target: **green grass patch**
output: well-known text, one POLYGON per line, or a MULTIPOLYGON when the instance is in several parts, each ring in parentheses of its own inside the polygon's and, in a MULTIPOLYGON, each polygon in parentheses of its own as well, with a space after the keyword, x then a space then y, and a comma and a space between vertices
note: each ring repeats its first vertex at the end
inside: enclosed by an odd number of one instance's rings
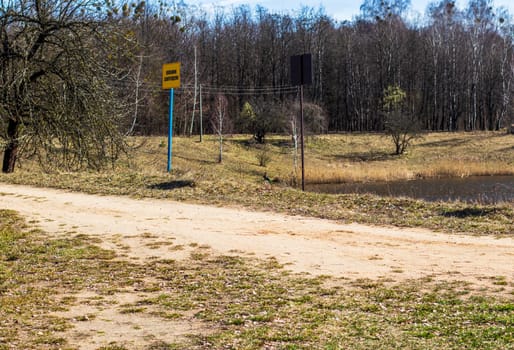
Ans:
POLYGON ((73 303, 73 298, 57 298, 62 293, 74 293, 94 285, 100 293, 108 291, 115 286, 119 288, 133 284, 134 272, 125 271, 123 262, 113 261, 115 254, 111 251, 104 250, 91 244, 86 236, 78 236, 67 239, 48 240, 42 232, 28 232, 23 229, 24 221, 12 211, 0 210, 0 349, 15 348, 24 349, 61 348, 66 341, 59 334, 70 326, 65 320, 50 316, 51 312, 64 309, 73 303))
MULTIPOLYGON (((194 320, 204 325, 208 332, 193 333, 173 344, 156 341, 149 343, 146 349, 224 349, 228 348, 247 349, 275 348, 280 349, 458 349, 469 348, 492 349, 514 349, 514 308, 512 300, 483 295, 468 295, 466 282, 435 282, 428 279, 410 281, 400 284, 385 284, 379 281, 336 279, 325 276, 314 278, 288 272, 273 259, 259 260, 238 257, 205 255, 201 258, 184 261, 150 260, 142 264, 119 261, 113 252, 98 248, 84 235, 63 239, 48 239, 42 232, 26 232, 22 219, 13 212, 0 210, 0 264, 3 277, 0 281, 0 349, 54 349, 67 348, 67 340, 62 333, 71 326, 68 320, 49 315, 53 311, 65 309, 78 303, 78 299, 68 296, 83 290, 95 291, 98 296, 147 290, 153 297, 140 297, 137 302, 115 306, 119 313, 160 317, 165 321, 194 320)), ((108 343, 98 349, 126 349, 124 344, 108 343)), ((95 315, 79 317, 79 322, 88 322, 95 315)))

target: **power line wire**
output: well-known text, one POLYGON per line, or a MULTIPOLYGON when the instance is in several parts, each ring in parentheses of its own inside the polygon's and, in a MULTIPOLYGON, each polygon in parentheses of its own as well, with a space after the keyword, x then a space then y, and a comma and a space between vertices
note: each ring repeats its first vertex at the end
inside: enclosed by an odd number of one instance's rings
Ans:
MULTIPOLYGON (((218 86, 207 84, 202 84, 202 92, 208 94, 217 94, 219 93, 232 96, 266 95, 275 94, 283 94, 296 93, 299 89, 295 86, 283 85, 279 86, 243 87, 231 86, 218 86)), ((155 92, 155 90, 161 89, 161 85, 154 82, 145 82, 140 85, 139 90, 147 92, 155 92)), ((194 92, 194 85, 184 84, 175 92, 180 94, 186 92, 194 92)), ((116 81, 112 85, 122 88, 128 88, 134 85, 130 82, 116 81)))

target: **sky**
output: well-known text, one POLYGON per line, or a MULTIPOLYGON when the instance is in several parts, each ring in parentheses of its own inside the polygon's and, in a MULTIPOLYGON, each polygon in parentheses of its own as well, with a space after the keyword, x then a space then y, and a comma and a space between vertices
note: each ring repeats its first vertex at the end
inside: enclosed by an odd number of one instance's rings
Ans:
MULTIPOLYGON (((297 10, 304 6, 318 8, 320 5, 324 7, 326 14, 332 18, 338 21, 350 20, 360 12, 359 8, 363 0, 278 0, 221 0, 217 1, 211 0, 185 0, 186 4, 199 5, 207 9, 216 6, 220 6, 228 8, 244 4, 254 7, 259 4, 273 12, 287 12, 297 10)), ((428 4, 434 1, 428 0, 411 0, 411 10, 413 11, 412 18, 417 18, 416 13, 423 14, 428 4)), ((514 0, 493 0, 493 5, 496 9, 501 6, 506 7, 510 13, 514 15, 514 0)), ((467 0, 457 0, 457 5, 461 10, 467 4, 467 0)))

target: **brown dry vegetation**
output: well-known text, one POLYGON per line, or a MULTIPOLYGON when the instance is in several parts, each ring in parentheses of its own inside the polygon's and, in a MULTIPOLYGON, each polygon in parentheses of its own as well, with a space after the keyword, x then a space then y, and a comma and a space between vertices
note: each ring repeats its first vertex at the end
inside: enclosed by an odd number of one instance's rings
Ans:
MULTIPOLYGON (((0 181, 62 188, 84 192, 162 198, 223 205, 235 205, 354 222, 403 226, 418 226, 438 230, 485 234, 514 234, 514 211, 511 202, 493 206, 461 203, 431 203, 405 198, 385 198, 368 195, 332 195, 302 192, 292 187, 292 183, 298 182, 293 166, 293 151, 289 138, 282 136, 270 137, 265 150, 250 142, 250 135, 228 137, 225 142, 223 163, 217 163, 218 147, 215 138, 206 137, 201 144, 197 138, 174 137, 173 170, 170 174, 166 173, 166 138, 160 137, 128 139, 135 148, 113 168, 100 172, 59 172, 43 173, 34 161, 24 161, 14 175, 0 175, 0 181), (263 151, 268 153, 269 161, 265 167, 259 165, 263 151), (262 179, 264 174, 277 181, 270 185, 262 179)), ((374 134, 353 134, 309 136, 306 145, 306 164, 307 182, 326 182, 392 180, 424 177, 514 174, 514 136, 503 133, 482 132, 478 133, 444 133, 428 134, 416 142, 407 154, 400 157, 392 155, 394 146, 386 136, 374 134)))
POLYGON ((456 177, 496 175, 514 175, 514 138, 504 133, 433 133, 425 135, 422 139, 415 141, 413 147, 408 149, 408 153, 400 157, 393 155, 393 144, 387 137, 374 134, 317 137, 312 141, 314 154, 319 157, 308 168, 307 181, 315 183, 383 181, 404 180, 419 178, 442 177, 456 177), (319 160, 325 160, 327 164, 322 164, 319 160))
MULTIPOLYGON (((353 280, 297 275, 284 270, 274 259, 264 260, 214 255, 208 247, 193 244, 188 247, 175 246, 172 241, 155 241, 155 245, 169 245, 171 249, 186 249, 191 252, 187 260, 149 259, 133 262, 121 253, 100 248, 98 239, 76 232, 57 239, 38 231, 31 231, 14 212, 0 210, 0 349, 77 349, 87 345, 95 349, 342 349, 460 349, 464 348, 513 349, 514 322, 512 296, 514 286, 506 276, 497 276, 493 282, 497 290, 480 292, 463 282, 436 281, 429 278, 405 281, 353 280), (126 326, 132 335, 147 332, 145 337, 130 336, 95 347, 91 345, 95 334, 81 332, 83 327, 100 326, 120 317, 135 320, 126 326), (168 337, 159 336, 156 324, 165 327, 168 337), (155 326, 145 326, 149 319, 155 326)), ((174 138, 174 171, 167 175, 165 138, 160 137, 129 140, 140 146, 112 169, 93 173, 42 172, 33 161, 24 161, 15 174, 0 176, 0 181, 55 187, 84 192, 163 198, 223 205, 232 205, 365 223, 419 226, 448 231, 485 234, 514 234, 512 202, 494 206, 459 203, 429 203, 408 199, 383 198, 366 195, 329 195, 303 192, 289 187, 292 171, 292 151, 286 138, 274 137, 269 140, 270 161, 266 167, 259 166, 259 149, 249 143, 247 135, 227 138, 223 163, 218 165, 216 140, 208 138, 202 143, 186 138, 174 138), (270 185, 262 180, 263 173, 280 180, 270 185)), ((483 171, 512 174, 514 163, 514 137, 497 133, 431 134, 416 143, 407 155, 394 158, 389 140, 377 135, 335 135, 310 137, 307 144, 308 177, 312 181, 345 180, 364 181, 422 176, 464 176, 483 171)), ((104 338, 106 332, 98 331, 97 338, 104 338)), ((143 237, 154 237, 148 232, 143 237)))

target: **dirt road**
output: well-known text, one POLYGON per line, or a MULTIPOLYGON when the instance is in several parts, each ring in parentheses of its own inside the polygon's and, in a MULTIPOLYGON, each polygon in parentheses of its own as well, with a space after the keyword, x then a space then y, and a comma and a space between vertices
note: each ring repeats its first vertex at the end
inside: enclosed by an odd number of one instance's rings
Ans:
POLYGON ((187 246, 194 245, 209 246, 215 253, 226 254, 251 255, 261 258, 274 257, 295 271, 351 278, 389 278, 396 281, 430 275, 434 278, 464 280, 480 285, 489 284, 500 275, 510 282, 514 281, 514 239, 443 234, 417 229, 403 229, 367 226, 355 224, 348 225, 326 220, 249 211, 238 209, 213 207, 150 199, 137 200, 126 197, 98 196, 47 189, 0 184, 0 208, 16 210, 51 235, 68 235, 73 232, 92 235, 101 239, 103 247, 116 250, 132 259, 143 259, 153 256, 176 259, 189 254, 188 250, 171 250, 167 245, 149 244, 172 238, 174 244, 187 246))

